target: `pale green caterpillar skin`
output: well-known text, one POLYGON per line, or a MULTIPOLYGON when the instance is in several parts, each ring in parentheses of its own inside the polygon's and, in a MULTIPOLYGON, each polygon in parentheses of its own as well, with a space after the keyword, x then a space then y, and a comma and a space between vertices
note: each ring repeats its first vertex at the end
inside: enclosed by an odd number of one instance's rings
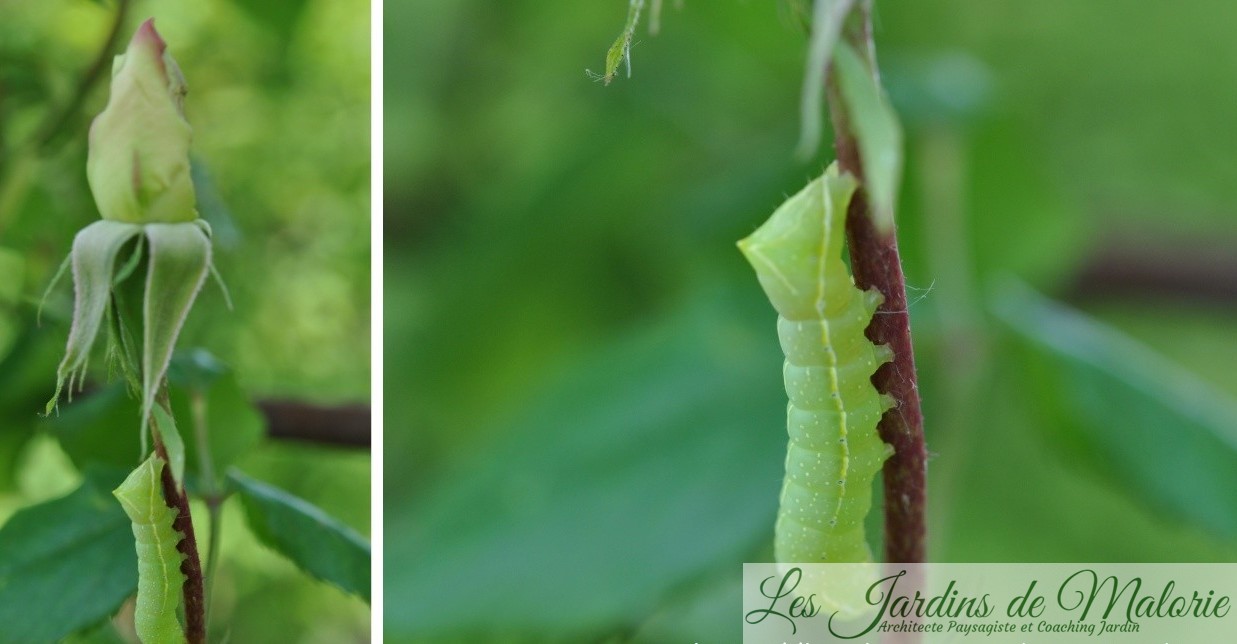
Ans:
POLYGON ((120 502, 131 521, 136 543, 139 573, 135 612, 136 633, 143 644, 182 644, 187 640, 176 616, 185 578, 180 569, 184 556, 175 546, 184 536, 172 528, 177 512, 165 504, 160 477, 166 462, 154 454, 135 469, 113 493, 120 502))
POLYGON ((788 445, 783 486, 775 529, 775 557, 780 563, 868 562, 873 559, 864 535, 864 519, 871 506, 872 480, 892 451, 880 438, 875 428, 882 414, 894 404, 876 390, 869 379, 879 366, 893 357, 887 345, 875 345, 863 335, 883 297, 875 290, 859 291, 842 260, 846 210, 857 183, 849 174, 840 176, 835 162, 819 177, 777 209, 767 222, 739 244, 779 316, 777 325, 780 342, 786 357, 784 376, 788 398, 788 445))

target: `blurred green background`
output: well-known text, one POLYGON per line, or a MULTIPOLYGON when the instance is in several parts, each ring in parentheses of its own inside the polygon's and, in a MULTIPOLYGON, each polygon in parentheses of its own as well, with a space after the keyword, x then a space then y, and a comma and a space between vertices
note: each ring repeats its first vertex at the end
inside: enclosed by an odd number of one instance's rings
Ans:
MULTIPOLYGON (((49 298, 40 327, 35 325, 35 305, 79 229, 99 218, 85 180, 86 130, 106 102, 112 53, 119 53, 140 22, 151 16, 188 79, 187 117, 192 125, 200 213, 215 225, 217 265, 236 304, 230 312, 214 286, 203 290, 178 346, 206 348, 231 368, 247 399, 279 398, 318 406, 367 401, 369 395, 370 159, 370 8, 367 0, 212 0, 208 2, 51 0, 43 2, 0 1, 0 525, 18 509, 66 494, 76 487, 92 458, 52 438, 56 426, 37 415, 51 394, 68 327, 72 290, 67 280, 49 298), (116 49, 106 55, 101 79, 80 92, 85 72, 98 57, 121 4, 128 5, 116 49)), ((222 555, 213 608, 215 641, 226 635, 233 642, 368 642, 370 610, 363 600, 303 575, 291 563, 257 543, 237 502, 229 500, 224 509, 222 555)), ((246 472, 314 503, 362 534, 369 535, 369 450, 322 447, 303 442, 266 440, 236 461, 246 472)), ((216 407, 216 433, 227 435, 232 418, 250 418, 216 407)), ((91 416, 62 401, 61 418, 91 416)), ((101 358, 89 386, 101 386, 106 375, 101 358)), ((200 543, 205 541, 205 511, 195 510, 200 543)))
MULTIPOLYGON (((784 2, 666 2, 659 36, 640 28, 632 53, 633 75, 606 87, 590 79, 627 15, 624 1, 573 3, 424 0, 385 7, 386 479, 385 633, 389 641, 738 641, 740 562, 769 560, 786 435, 774 315, 734 245, 825 166, 828 152, 806 163, 794 160, 805 38, 784 2)), ((907 131, 906 170, 898 216, 930 453, 929 552, 933 561, 1233 561, 1237 551, 1237 181, 1237 43, 1231 37, 1237 6, 1227 2, 994 2, 876 3, 875 31, 883 78, 907 131)))

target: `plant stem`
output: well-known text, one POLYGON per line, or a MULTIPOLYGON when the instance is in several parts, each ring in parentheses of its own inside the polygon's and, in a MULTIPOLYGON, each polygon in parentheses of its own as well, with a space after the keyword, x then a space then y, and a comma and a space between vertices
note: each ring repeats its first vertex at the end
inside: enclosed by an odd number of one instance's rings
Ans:
POLYGON ((95 58, 79 79, 68 99, 58 109, 50 111, 32 136, 11 150, 0 149, 0 231, 6 228, 12 216, 24 199, 32 178, 34 166, 45 148, 58 137, 73 118, 77 115, 90 92, 104 75, 104 71, 111 69, 113 53, 121 35, 131 0, 118 0, 115 15, 110 29, 95 58))
POLYGON ((208 545, 208 555, 205 578, 205 610, 209 615, 217 567, 219 560, 218 551, 221 534, 221 514, 222 498, 216 495, 206 498, 209 522, 208 545))
POLYGON ((271 438, 302 441, 337 447, 369 448, 371 441, 371 410, 367 404, 352 404, 328 406, 304 401, 285 399, 256 400, 256 405, 266 419, 267 433, 271 438))
POLYGON ((61 133, 67 123, 76 116, 90 91, 99 80, 104 77, 104 71, 112 69, 113 51, 120 39, 131 0, 118 0, 112 25, 93 62, 83 73, 68 100, 56 111, 49 114, 40 127, 32 143, 36 148, 47 145, 61 133))
POLYGON ((190 402, 194 432, 200 468, 203 474, 209 523, 208 548, 205 576, 205 609, 208 615, 211 606, 216 569, 219 561, 218 551, 221 532, 221 506, 222 502, 209 445, 205 398, 202 391, 195 389, 190 392, 190 402))
MULTIPOLYGON (((184 535, 176 548, 187 557, 180 567, 186 578, 182 588, 186 623, 186 637, 188 644, 205 644, 205 609, 202 570, 187 493, 180 482, 176 481, 170 467, 164 467, 162 476, 163 492, 168 506, 178 511, 172 527, 184 535)), ((152 418, 154 445, 157 454, 166 461, 168 457, 156 420, 152 418)), ((170 407, 167 403, 167 389, 165 384, 160 391, 157 402, 171 415, 170 407)))
MULTIPOLYGON (((877 288, 885 297, 866 332, 872 342, 888 344, 894 352, 894 360, 877 370, 871 379, 878 390, 891 396, 897 401, 897 406, 884 414, 878 426, 882 439, 894 448, 894 454, 883 467, 885 507, 885 561, 893 563, 921 563, 925 558, 926 452, 921 408, 917 385, 904 278, 895 233, 881 234, 876 230, 865 192, 861 189, 850 202, 846 225, 852 268, 857 286, 862 289, 877 288)), ((837 74, 829 73, 827 79, 827 93, 834 130, 837 157, 842 171, 849 172, 864 183, 859 149, 835 81, 837 74)), ((871 68, 876 75, 868 7, 864 4, 855 11, 860 19, 845 34, 856 50, 868 58, 871 68)))
POLYGON ((211 456, 207 433, 206 408, 205 398, 200 390, 195 389, 190 392, 190 403, 199 463, 206 486, 207 496, 214 496, 217 491, 217 481, 215 475, 213 460, 211 456))

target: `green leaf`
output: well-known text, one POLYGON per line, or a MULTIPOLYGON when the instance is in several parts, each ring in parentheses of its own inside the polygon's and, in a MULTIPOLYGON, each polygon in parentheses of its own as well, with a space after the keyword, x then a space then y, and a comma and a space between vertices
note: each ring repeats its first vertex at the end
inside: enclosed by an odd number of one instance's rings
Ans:
POLYGON ((163 380, 177 337, 207 275, 211 257, 210 239, 195 222, 167 224, 146 224, 145 229, 150 248, 150 256, 143 310, 143 332, 144 336, 142 362, 143 391, 142 416, 143 432, 153 406, 156 393, 163 380))
POLYGON ((0 530, 0 643, 25 644, 56 641, 76 631, 93 625, 113 614, 137 587, 137 566, 129 520, 108 491, 124 474, 91 472, 82 486, 68 496, 18 511, 0 530))
POLYGON ((834 51, 834 67, 838 77, 838 84, 845 107, 847 120, 853 130, 860 150, 865 186, 872 204, 874 222, 879 231, 886 233, 892 230, 903 165, 902 132, 897 116, 867 63, 847 42, 839 42, 834 51))
MULTIPOLYGON (((62 448, 80 470, 94 464, 104 464, 128 470, 133 468, 142 459, 138 433, 129 430, 140 413, 140 404, 128 394, 123 383, 115 382, 62 408, 58 414, 43 419, 42 427, 58 439, 62 448)), ((224 373, 211 383, 193 379, 187 382, 206 387, 198 390, 204 397, 209 448, 217 471, 223 471, 255 448, 265 435, 265 421, 230 373, 224 373)), ((173 418, 181 419, 178 426, 184 449, 184 471, 192 476, 201 476, 198 443, 191 402, 195 389, 186 386, 185 367, 182 360, 181 368, 169 367, 169 394, 173 418)), ((173 366, 179 360, 173 357, 173 366)))
MULTIPOLYGON (((13 485, 23 447, 46 418, 37 413, 45 401, 48 381, 48 365, 57 363, 62 356, 64 339, 49 327, 38 328, 29 316, 14 316, 11 320, 18 331, 10 346, 0 349, 0 399, 0 462, 0 493, 9 490, 13 485)), ((7 318, 0 314, 0 335, 7 318)))
POLYGON ((130 644, 117 631, 115 626, 110 622, 104 622, 91 629, 73 634, 61 641, 61 644, 130 644))
POLYGON ((55 415, 44 419, 42 427, 57 438, 62 448, 79 470, 94 464, 101 464, 129 470, 141 461, 143 454, 140 446, 138 433, 132 430, 141 413, 139 403, 127 393, 124 383, 114 382, 64 407, 55 415))
POLYGON ((855 0, 816 0, 812 9, 811 30, 801 96, 801 131, 797 154, 802 158, 810 158, 817 150, 821 136, 822 102, 830 54, 835 51, 846 17, 854 6, 855 0))
POLYGON ((721 565, 736 570, 755 545, 771 542, 787 438, 780 352, 774 322, 754 285, 745 297, 693 303, 655 325, 599 347, 541 390, 521 413, 488 433, 502 438, 477 448, 435 479, 419 485, 421 497, 388 509, 387 533, 402 535, 386 545, 385 598, 405 608, 385 615, 388 636, 431 641, 527 634, 535 641, 582 641, 590 634, 635 625, 658 606, 657 601, 721 565), (488 609, 479 613, 456 599, 464 593, 488 609), (755 324, 736 323, 737 312, 751 308, 755 324))
POLYGON ((113 279, 113 285, 119 284, 130 277, 140 266, 143 255, 142 251, 143 247, 142 237, 139 237, 129 258, 115 272, 113 279))
POLYGON ((1004 282, 994 297, 994 311, 1014 333, 1025 355, 1026 370, 1035 372, 1043 424, 1055 430, 1057 439, 1079 459, 1110 476, 1130 494, 1152 507, 1189 521, 1229 540, 1237 537, 1237 401, 1125 335, 1047 299, 1018 282, 1004 282))
POLYGON ((136 224, 99 220, 81 230, 74 239, 72 256, 75 296, 73 319, 64 357, 58 369, 55 395, 47 404, 46 413, 50 414, 56 404, 66 379, 68 379, 71 393, 75 373, 78 377, 84 372, 87 359, 96 336, 111 293, 117 255, 126 243, 141 232, 142 227, 136 224))
POLYGON ((201 220, 208 223, 211 229, 210 236, 217 249, 228 250, 234 249, 241 241, 242 235, 230 210, 215 184, 205 162, 193 157, 191 165, 191 174, 197 199, 197 207, 201 220))
POLYGON ((17 302, 22 292, 26 262, 21 252, 0 245, 0 276, 4 276, 0 281, 0 305, 9 306, 17 302))
POLYGON ((310 503, 279 489, 232 470, 227 476, 238 492, 246 511, 249 526, 263 543, 285 556, 308 574, 333 584, 347 592, 358 594, 368 602, 370 595, 370 544, 364 537, 310 503))
POLYGON ((42 317, 42 311, 48 299, 66 273, 68 272, 72 262, 72 255, 68 254, 64 258, 45 289, 40 299, 36 312, 36 323, 40 322, 42 317))
POLYGON ((210 352, 203 348, 198 347, 190 349, 176 351, 170 361, 167 373, 169 384, 181 386, 189 390, 206 391, 221 378, 229 373, 229 368, 210 352))
POLYGON ((204 351, 199 349, 186 353, 178 352, 173 358, 168 377, 171 389, 172 413, 181 420, 183 434, 186 438, 186 456, 188 469, 200 475, 199 467, 200 460, 197 422, 194 418, 192 399, 195 395, 203 396, 203 412, 208 446, 216 472, 222 472, 253 450, 265 437, 265 420, 225 366, 217 362, 204 351))
POLYGON ((233 0, 233 4, 237 5, 252 17, 259 25, 273 33, 278 37, 282 45, 286 46, 297 26, 307 4, 307 0, 233 0))

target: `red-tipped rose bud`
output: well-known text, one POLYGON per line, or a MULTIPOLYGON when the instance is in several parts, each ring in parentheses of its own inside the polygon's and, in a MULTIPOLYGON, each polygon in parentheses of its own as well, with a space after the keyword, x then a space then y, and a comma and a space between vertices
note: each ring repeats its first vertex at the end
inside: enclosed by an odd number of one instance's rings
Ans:
POLYGON ((107 106, 95 119, 90 128, 87 168, 88 181, 102 217, 108 220, 138 223, 161 223, 190 222, 197 218, 189 161, 191 129, 183 115, 183 101, 186 91, 184 78, 150 19, 144 22, 131 39, 125 53, 114 60, 110 96, 107 106))

